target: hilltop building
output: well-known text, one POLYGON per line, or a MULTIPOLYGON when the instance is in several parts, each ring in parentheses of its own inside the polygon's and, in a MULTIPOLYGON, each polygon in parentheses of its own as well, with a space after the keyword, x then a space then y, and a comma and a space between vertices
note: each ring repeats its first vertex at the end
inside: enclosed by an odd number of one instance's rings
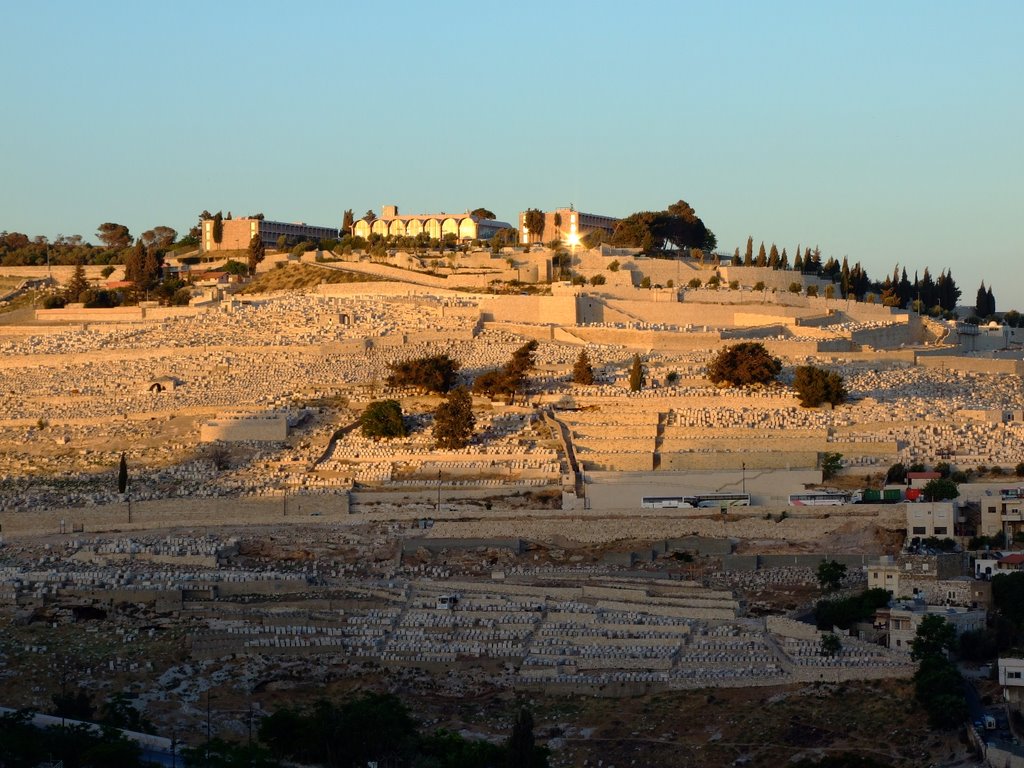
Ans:
POLYGON ((614 230, 619 220, 618 218, 575 211, 571 206, 567 208, 560 208, 544 213, 544 229, 539 232, 531 232, 526 225, 527 211, 521 212, 519 218, 520 244, 525 244, 549 242, 554 239, 569 242, 576 242, 590 231, 601 229, 610 235, 614 230))
POLYGON ((202 222, 201 245, 203 252, 246 249, 254 235, 259 234, 266 247, 274 247, 281 235, 286 236, 292 245, 304 241, 318 242, 322 240, 339 240, 339 230, 335 228, 309 225, 302 223, 287 223, 255 218, 222 219, 222 235, 219 243, 214 241, 213 232, 214 221, 210 218, 202 222))
POLYGON ((354 223, 352 234, 366 239, 372 234, 377 234, 383 237, 417 237, 424 232, 429 238, 439 240, 448 234, 454 234, 460 241, 479 240, 488 240, 500 231, 512 229, 512 225, 506 222, 475 216, 468 212, 460 214, 450 214, 446 213, 432 214, 399 215, 397 205, 384 205, 381 210, 381 216, 371 221, 360 219, 354 223))

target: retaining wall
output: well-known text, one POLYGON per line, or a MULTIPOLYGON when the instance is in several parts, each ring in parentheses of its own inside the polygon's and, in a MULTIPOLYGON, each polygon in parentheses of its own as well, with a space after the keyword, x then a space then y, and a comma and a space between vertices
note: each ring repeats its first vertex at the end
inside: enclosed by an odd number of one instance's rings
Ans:
POLYGON ((345 518, 349 513, 349 498, 346 492, 336 494, 296 495, 268 497, 234 497, 166 499, 131 503, 131 523, 128 503, 0 513, 0 529, 4 536, 34 535, 60 532, 62 520, 66 534, 77 530, 87 534, 109 531, 129 531, 168 527, 245 525, 287 521, 293 519, 309 523, 311 516, 323 521, 345 518))

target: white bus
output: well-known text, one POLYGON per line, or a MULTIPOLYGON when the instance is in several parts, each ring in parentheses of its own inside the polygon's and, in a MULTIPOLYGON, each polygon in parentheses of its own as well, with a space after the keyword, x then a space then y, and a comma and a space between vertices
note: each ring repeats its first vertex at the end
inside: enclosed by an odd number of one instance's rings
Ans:
POLYGON ((750 494, 738 493, 702 493, 680 496, 642 497, 642 508, 649 509, 678 508, 716 508, 742 506, 750 506, 750 494))
POLYGON ((789 506, 829 506, 859 503, 861 496, 860 492, 830 491, 807 491, 802 493, 790 494, 789 499, 789 506))

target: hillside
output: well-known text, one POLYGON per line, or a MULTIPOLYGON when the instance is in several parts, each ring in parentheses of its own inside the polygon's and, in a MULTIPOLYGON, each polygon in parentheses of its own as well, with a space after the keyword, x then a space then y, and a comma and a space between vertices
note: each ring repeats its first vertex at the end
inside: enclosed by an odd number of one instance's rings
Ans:
POLYGON ((348 283, 381 281, 378 277, 345 272, 338 270, 328 270, 309 264, 293 264, 286 267, 276 268, 260 274, 239 292, 243 294, 257 294, 285 290, 307 289, 323 283, 348 283))

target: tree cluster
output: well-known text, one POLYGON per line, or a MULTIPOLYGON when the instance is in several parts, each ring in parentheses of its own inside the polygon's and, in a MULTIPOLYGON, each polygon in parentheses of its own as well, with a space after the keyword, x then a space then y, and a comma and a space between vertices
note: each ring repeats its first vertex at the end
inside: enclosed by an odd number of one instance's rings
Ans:
POLYGON ((619 221, 610 239, 610 243, 615 246, 640 248, 645 252, 664 252, 667 248, 688 252, 690 248, 712 251, 717 243, 714 235, 696 214, 693 208, 682 199, 660 211, 643 211, 634 213, 619 221))
POLYGON ((960 494, 957 485, 952 479, 940 477, 929 481, 922 490, 922 494, 927 501, 940 501, 958 498, 960 494))
POLYGON ((414 387, 428 392, 441 393, 448 392, 456 383, 459 364, 445 353, 402 361, 389 366, 390 372, 386 380, 389 387, 414 387))
POLYGON ((531 340, 516 350, 509 361, 501 368, 488 371, 478 376, 473 383, 473 391, 490 397, 503 396, 511 399, 517 391, 525 388, 527 373, 533 365, 535 353, 538 345, 536 341, 531 340))
POLYGON ((996 303, 991 286, 986 289, 984 282, 982 282, 977 292, 975 306, 975 312, 978 317, 983 319, 994 315, 996 311, 996 303))
POLYGON ((819 565, 816 572, 817 579, 822 589, 830 592, 835 591, 839 588, 847 573, 847 566, 834 560, 823 560, 819 565))
POLYGON ((545 230, 545 216, 543 212, 535 208, 525 210, 524 225, 529 232, 531 242, 542 242, 545 230))
POLYGON ((505 765, 515 768, 545 768, 548 764, 548 749, 534 745, 532 717, 528 713, 517 716, 510 739, 502 746, 482 740, 470 740, 451 732, 440 730, 426 734, 420 733, 407 708, 393 695, 368 693, 339 705, 325 700, 318 701, 310 710, 281 708, 265 719, 259 729, 259 737, 274 758, 295 763, 341 768, 370 765, 426 765, 442 768, 492 768, 505 765))
POLYGON ((760 342, 743 342, 721 349, 709 363, 707 375, 711 382, 717 385, 744 386, 757 384, 764 385, 774 382, 782 367, 781 361, 770 354, 760 342))
POLYGON ((817 407, 826 402, 834 406, 844 403, 847 397, 847 393, 842 376, 837 373, 814 366, 800 366, 795 369, 795 373, 793 385, 802 406, 810 408, 817 407))
POLYGON ((867 590, 859 595, 847 598, 819 601, 815 607, 815 620, 818 628, 824 630, 830 630, 834 627, 848 629, 854 624, 869 619, 874 615, 875 611, 888 605, 890 596, 887 590, 877 588, 867 590))

